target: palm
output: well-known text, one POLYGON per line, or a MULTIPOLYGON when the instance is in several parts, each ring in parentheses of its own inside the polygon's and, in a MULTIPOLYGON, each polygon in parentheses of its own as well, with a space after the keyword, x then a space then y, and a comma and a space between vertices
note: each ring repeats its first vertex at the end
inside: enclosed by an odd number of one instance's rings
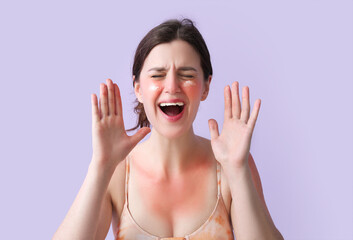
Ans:
POLYGON ((93 139, 94 151, 96 154, 100 154, 100 158, 105 159, 109 159, 109 156, 116 156, 120 154, 123 155, 125 154, 119 149, 121 144, 116 144, 120 142, 125 144, 127 136, 124 129, 124 125, 122 117, 118 116, 108 116, 101 119, 100 123, 92 125, 92 130, 94 137, 93 139))
POLYGON ((124 126, 120 93, 118 86, 109 79, 107 82, 108 87, 101 83, 99 108, 97 98, 94 93, 92 96, 92 134, 93 156, 100 164, 109 167, 116 166, 118 162, 124 159, 132 149, 150 130, 149 128, 141 128, 137 133, 132 136, 128 136, 124 126))
POLYGON ((242 105, 242 109, 240 106, 240 101, 238 91, 238 83, 236 82, 232 84, 232 90, 227 86, 224 93, 225 105, 224 122, 221 134, 218 131, 218 124, 214 119, 210 119, 209 124, 211 136, 211 144, 215 157, 224 167, 229 166, 242 167, 247 163, 250 147, 252 135, 254 129, 260 106, 261 101, 257 100, 250 118, 249 117, 250 109, 248 88, 243 88, 242 105))

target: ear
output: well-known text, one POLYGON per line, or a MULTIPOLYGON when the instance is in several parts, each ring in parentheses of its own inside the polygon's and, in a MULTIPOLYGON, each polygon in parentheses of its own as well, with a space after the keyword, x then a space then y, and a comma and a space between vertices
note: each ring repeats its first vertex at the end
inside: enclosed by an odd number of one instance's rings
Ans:
POLYGON ((212 79, 212 75, 210 75, 207 81, 204 82, 204 91, 202 95, 201 100, 202 101, 206 100, 207 97, 209 92, 209 87, 212 79))
POLYGON ((142 103, 143 103, 141 90, 140 85, 140 84, 137 80, 135 83, 135 75, 133 75, 134 89, 135 95, 139 102, 142 103))

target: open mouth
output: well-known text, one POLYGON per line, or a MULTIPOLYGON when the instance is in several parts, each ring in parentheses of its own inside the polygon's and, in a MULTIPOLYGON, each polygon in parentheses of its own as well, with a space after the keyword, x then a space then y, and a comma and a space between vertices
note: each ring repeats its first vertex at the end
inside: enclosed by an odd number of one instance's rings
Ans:
POLYGON ((176 116, 180 114, 183 111, 184 107, 184 103, 180 102, 176 102, 178 103, 161 103, 159 106, 160 108, 166 115, 171 116, 176 116))

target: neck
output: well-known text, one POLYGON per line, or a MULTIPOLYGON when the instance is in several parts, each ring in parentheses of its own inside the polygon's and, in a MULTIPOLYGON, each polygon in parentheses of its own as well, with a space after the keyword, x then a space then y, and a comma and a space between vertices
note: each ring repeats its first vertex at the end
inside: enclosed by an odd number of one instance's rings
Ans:
POLYGON ((181 174, 192 164, 191 160, 197 158, 191 157, 195 151, 197 145, 199 141, 197 137, 194 133, 192 126, 189 131, 184 135, 178 138, 173 139, 169 139, 159 134, 156 130, 152 129, 150 138, 146 141, 146 145, 151 153, 151 158, 149 158, 153 167, 160 174, 157 174, 163 178, 168 178, 171 176, 176 176, 181 174))

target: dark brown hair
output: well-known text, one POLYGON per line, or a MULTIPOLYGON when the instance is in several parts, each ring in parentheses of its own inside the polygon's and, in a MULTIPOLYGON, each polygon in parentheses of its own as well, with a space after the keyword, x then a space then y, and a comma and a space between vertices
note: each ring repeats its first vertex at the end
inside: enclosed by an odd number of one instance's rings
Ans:
MULTIPOLYGON (((145 60, 152 49, 159 44, 171 42, 178 39, 186 41, 199 53, 204 77, 204 80, 207 81, 209 76, 212 75, 212 68, 209 51, 202 36, 194 24, 192 20, 185 18, 181 20, 174 19, 168 20, 150 30, 138 45, 135 55, 133 64, 132 73, 135 78, 133 82, 133 87, 139 80, 140 74, 145 60)), ((140 127, 149 127, 150 123, 147 118, 143 104, 136 99, 136 105, 133 111, 138 114, 138 121, 136 126, 128 130, 129 131, 134 130, 140 127)))

